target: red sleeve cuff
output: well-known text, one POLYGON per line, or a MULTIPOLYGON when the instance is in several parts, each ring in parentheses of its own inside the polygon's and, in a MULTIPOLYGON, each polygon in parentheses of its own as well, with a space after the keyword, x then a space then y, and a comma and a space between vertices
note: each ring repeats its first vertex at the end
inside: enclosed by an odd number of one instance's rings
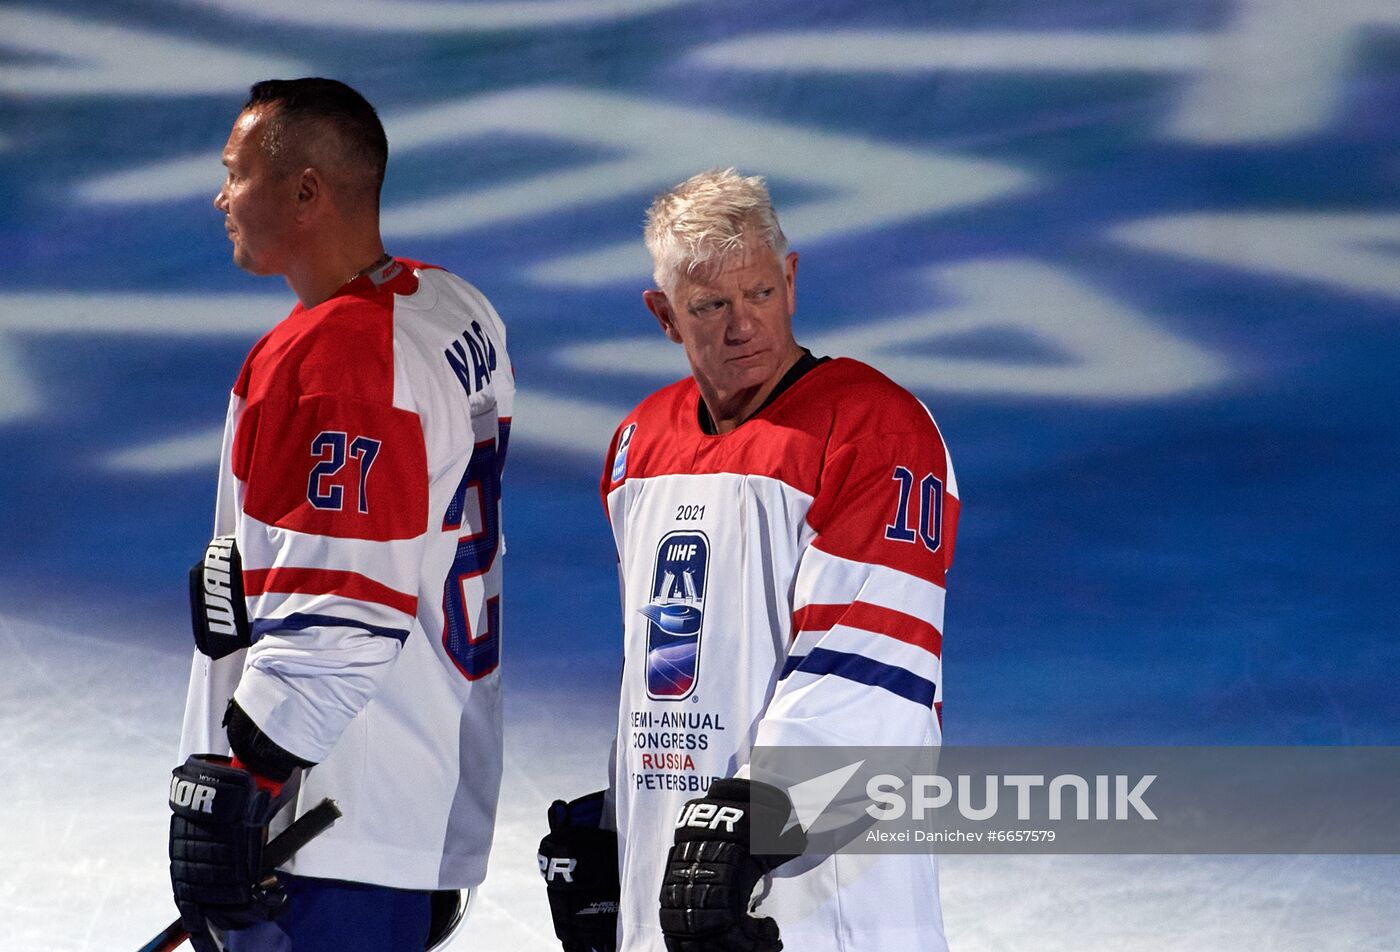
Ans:
POLYGON ((236 768, 244 770, 252 775, 258 789, 268 792, 270 797, 275 798, 279 796, 285 783, 276 781, 258 774, 249 769, 235 754, 231 759, 231 765, 236 768))

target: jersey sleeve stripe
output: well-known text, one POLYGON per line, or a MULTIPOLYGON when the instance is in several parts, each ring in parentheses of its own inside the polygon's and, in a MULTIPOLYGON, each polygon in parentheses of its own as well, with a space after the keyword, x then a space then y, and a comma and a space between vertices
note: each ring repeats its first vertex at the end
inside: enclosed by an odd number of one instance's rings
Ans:
POLYGON ((889 608, 926 621, 941 631, 947 594, 942 586, 902 571, 878 564, 852 560, 826 552, 813 545, 804 554, 793 599, 795 611, 809 604, 828 604, 858 601, 889 608))
POLYGON ((287 631, 302 631, 314 628, 350 628, 360 630, 375 636, 391 638, 401 643, 405 642, 410 632, 406 629, 396 629, 366 623, 352 619, 327 615, 294 613, 280 618, 258 618, 251 624, 251 636, 254 641, 270 632, 287 631))
POLYGON ((279 618, 294 615, 309 615, 356 619, 359 624, 395 630, 411 628, 415 619, 399 611, 374 602, 351 600, 332 595, 266 593, 248 599, 249 618, 279 618))
POLYGON ((783 680, 796 673, 815 675, 831 675, 885 690, 925 707, 932 707, 936 696, 936 687, 934 683, 900 667, 885 664, 858 655, 814 647, 807 655, 789 656, 778 679, 783 680))
POLYGON ((245 570, 245 578, 250 571, 280 567, 314 566, 320 570, 343 572, 362 575, 398 593, 417 592, 424 537, 407 540, 377 541, 323 536, 269 525, 244 514, 237 539, 245 570))
POLYGON ((794 613, 792 630, 794 639, 801 631, 825 631, 839 625, 884 635, 923 649, 937 656, 941 655, 941 633, 933 624, 912 615, 883 606, 855 600, 848 604, 808 604, 794 613))
POLYGON ((815 649, 833 650, 856 655, 875 661, 903 669, 937 684, 941 679, 941 659, 923 648, 858 628, 837 626, 825 632, 803 631, 792 643, 788 652, 789 656, 805 656, 815 649))
POLYGON ((412 617, 417 614, 417 597, 394 589, 359 573, 338 570, 281 567, 270 569, 244 570, 245 593, 250 597, 272 592, 290 594, 331 595, 380 604, 412 617))

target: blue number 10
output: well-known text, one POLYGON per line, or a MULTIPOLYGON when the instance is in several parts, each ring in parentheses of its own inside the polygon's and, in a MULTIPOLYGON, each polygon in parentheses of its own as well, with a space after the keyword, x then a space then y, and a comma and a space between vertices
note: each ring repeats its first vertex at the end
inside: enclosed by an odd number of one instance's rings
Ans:
POLYGON ((915 480, 914 473, 904 466, 896 466, 891 478, 900 484, 894 520, 886 526, 884 537, 892 541, 913 542, 918 538, 930 552, 936 552, 941 544, 941 528, 943 504, 943 482, 931 473, 925 475, 919 484, 919 499, 911 500, 915 480), (911 515, 917 526, 911 527, 910 523, 911 515), (915 504, 911 513, 911 501, 915 504))

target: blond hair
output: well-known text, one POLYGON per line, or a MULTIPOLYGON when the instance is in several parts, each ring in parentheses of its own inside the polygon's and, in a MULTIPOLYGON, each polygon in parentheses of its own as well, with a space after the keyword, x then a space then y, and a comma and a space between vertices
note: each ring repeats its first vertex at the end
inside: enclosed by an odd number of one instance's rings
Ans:
POLYGON ((665 291, 675 278, 744 250, 753 238, 761 240, 780 260, 789 248, 762 176, 741 176, 734 167, 703 171, 656 197, 647 212, 644 237, 653 262, 653 279, 665 291))

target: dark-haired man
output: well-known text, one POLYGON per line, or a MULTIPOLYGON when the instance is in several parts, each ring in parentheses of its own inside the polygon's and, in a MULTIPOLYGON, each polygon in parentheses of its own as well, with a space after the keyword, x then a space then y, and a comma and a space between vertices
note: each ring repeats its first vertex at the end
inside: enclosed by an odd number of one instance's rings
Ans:
POLYGON ((374 108, 350 87, 329 79, 257 83, 235 122, 223 155, 229 173, 213 204, 223 213, 236 265, 252 273, 283 275, 299 302, 254 348, 232 387, 212 543, 191 576, 196 644, 180 754, 171 787, 171 870, 176 902, 197 949, 421 952, 429 940, 435 894, 473 886, 484 877, 500 779, 500 490, 514 387, 502 322, 481 292, 443 270, 385 254, 379 231, 379 196, 387 158, 387 141, 374 108), (345 815, 269 880, 258 872, 265 835, 329 795, 345 815))

